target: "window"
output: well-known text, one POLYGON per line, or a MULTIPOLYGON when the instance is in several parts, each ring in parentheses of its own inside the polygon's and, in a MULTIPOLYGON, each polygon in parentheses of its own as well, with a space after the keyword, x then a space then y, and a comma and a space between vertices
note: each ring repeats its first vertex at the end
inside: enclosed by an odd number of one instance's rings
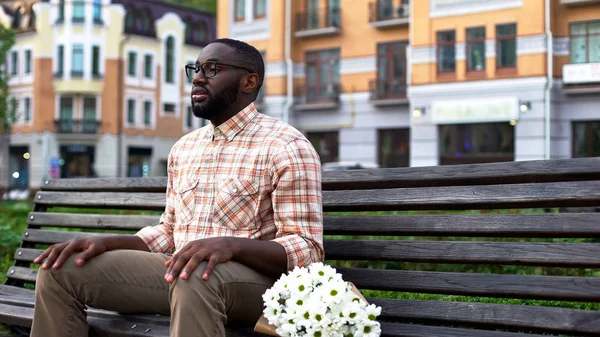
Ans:
POLYGON ((174 115, 175 113, 175 104, 171 103, 165 103, 164 102, 163 107, 164 114, 174 115))
POLYGON ((146 54, 144 57, 144 76, 147 78, 152 78, 153 76, 153 56, 150 54, 146 54))
POLYGON ((193 127, 193 117, 192 107, 190 106, 187 107, 186 116, 186 128, 188 129, 192 129, 193 127))
POLYGON ((135 115, 136 101, 133 99, 128 99, 127 102, 127 123, 131 125, 134 125, 135 123, 135 115))
POLYGON ((64 21, 64 13, 65 5, 64 0, 59 0, 58 5, 58 9, 57 7, 58 13, 57 18, 57 22, 61 22, 64 21))
POLYGON ((31 98, 29 97, 25 97, 24 99, 23 106, 24 104, 23 115, 23 121, 26 122, 30 122, 31 120, 31 98))
POLYGON ((84 49, 82 44, 74 44, 72 48, 72 67, 71 72, 73 77, 79 77, 83 76, 84 49))
POLYGON ((150 29, 150 15, 147 10, 143 10, 145 11, 142 14, 142 30, 147 31, 150 29))
POLYGON ((126 11, 125 24, 126 29, 129 30, 134 28, 135 22, 135 18, 134 18, 132 10, 128 8, 126 11))
POLYGON ((193 40, 196 41, 205 41, 206 35, 205 37, 206 29, 204 23, 198 23, 195 28, 194 31, 194 35, 193 40))
POLYGON ((61 75, 63 74, 64 66, 64 47, 63 45, 59 45, 57 49, 57 68, 56 75, 61 75))
POLYGON ((266 0, 254 0, 254 18, 265 18, 266 16, 267 7, 266 0))
POLYGON ((96 109, 97 105, 96 104, 96 97, 84 97, 83 118, 83 133, 97 133, 97 128, 98 122, 97 124, 96 109))
POLYGON ((8 110, 9 116, 8 115, 10 124, 11 123, 15 123, 18 119, 18 107, 19 103, 16 97, 8 97, 9 106, 8 110))
POLYGON ((20 7, 18 7, 14 9, 14 16, 11 28, 16 29, 17 29, 21 28, 22 20, 22 8, 20 7))
POLYGON ((308 140, 310 141, 317 152, 321 160, 322 165, 323 164, 331 162, 339 162, 339 131, 328 131, 326 132, 308 132, 307 135, 308 140))
POLYGON ((150 175, 150 166, 152 155, 152 148, 128 147, 128 160, 127 177, 145 177, 150 175))
POLYGON ((85 14, 85 4, 84 0, 74 0, 72 10, 73 8, 73 22, 84 22, 85 14))
POLYGON ((478 27, 476 28, 468 28, 466 32, 467 38, 467 53, 468 71, 481 71, 485 70, 485 27, 478 27))
POLYGON ((16 51, 12 51, 11 54, 11 75, 17 75, 18 71, 18 52, 16 51))
POLYGON ((516 47, 516 36, 517 32, 516 28, 516 24, 506 24, 504 25, 498 25, 496 28, 497 50, 497 68, 511 68, 516 67, 517 60, 516 47))
POLYGON ((336 100, 339 96, 340 68, 339 53, 339 48, 333 49, 307 52, 306 57, 306 98, 307 102, 326 101, 336 100))
POLYGON ((583 63, 600 62, 600 21, 592 21, 586 22, 571 23, 570 28, 570 39, 571 43, 570 58, 570 62, 574 64, 583 63))
POLYGON ((24 69, 25 74, 30 74, 32 70, 32 51, 30 50, 26 50, 25 53, 25 71, 24 69))
POLYGON ((245 9, 246 4, 246 0, 233 0, 235 1, 234 10, 234 20, 237 21, 243 21, 245 20, 245 16, 246 8, 245 9))
POLYGON ((395 167, 409 167, 409 156, 410 132, 408 128, 402 129, 382 129, 378 130, 378 160, 380 167, 384 168, 395 167))
POLYGON ((136 76, 137 70, 137 53, 135 52, 129 52, 128 55, 128 75, 131 76, 136 76))
POLYGON ((406 97, 406 69, 407 65, 406 58, 406 53, 407 41, 400 41, 402 42, 382 43, 378 44, 377 82, 375 87, 376 99, 395 98, 402 98, 406 97))
POLYGON ((144 125, 147 126, 151 126, 152 122, 152 102, 150 101, 144 101, 144 125))
POLYGON ((166 71, 165 78, 167 83, 175 83, 175 73, 174 64, 175 60, 174 55, 175 51, 174 50, 175 46, 174 45, 174 38, 170 35, 166 40, 166 60, 165 73, 166 71))
POLYGON ((92 51, 92 76, 95 77, 99 77, 100 75, 100 47, 98 46, 93 46, 92 51))
POLYGON ((590 157, 600 157, 600 121, 582 121, 580 122, 573 122, 573 158, 590 157))
POLYGON ((455 31, 442 31, 437 33, 438 65, 438 73, 451 73, 455 72, 456 68, 455 51, 455 31))
POLYGON ((439 141, 440 165, 464 164, 514 161, 515 143, 515 129, 507 122, 502 122, 498 123, 488 123, 445 125, 439 125, 439 141))
POLYGON ((94 0, 93 3, 93 19, 94 23, 102 23, 102 5, 101 0, 94 0))
POLYGON ((319 0, 306 0, 306 7, 307 11, 306 16, 306 29, 315 29, 319 28, 319 20, 320 18, 318 4, 319 6, 319 0))
POLYGON ((61 96, 59 102, 59 119, 58 128, 60 132, 73 132, 73 98, 69 96, 61 96))

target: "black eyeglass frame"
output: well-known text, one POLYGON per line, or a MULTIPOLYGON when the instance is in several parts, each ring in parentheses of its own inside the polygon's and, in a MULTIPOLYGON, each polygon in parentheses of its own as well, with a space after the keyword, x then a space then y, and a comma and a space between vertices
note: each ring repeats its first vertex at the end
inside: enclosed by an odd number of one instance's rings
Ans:
POLYGON ((200 64, 189 64, 185 65, 185 71, 187 79, 193 79, 188 71, 188 69, 193 71, 195 75, 198 71, 202 70, 203 76, 206 78, 210 78, 216 76, 216 73, 207 75, 207 74, 203 66, 208 63, 214 64, 212 69, 216 69, 217 65, 222 65, 234 68, 241 69, 245 70, 252 74, 253 73, 257 73, 246 67, 236 65, 232 64, 214 61, 207 61, 200 64))

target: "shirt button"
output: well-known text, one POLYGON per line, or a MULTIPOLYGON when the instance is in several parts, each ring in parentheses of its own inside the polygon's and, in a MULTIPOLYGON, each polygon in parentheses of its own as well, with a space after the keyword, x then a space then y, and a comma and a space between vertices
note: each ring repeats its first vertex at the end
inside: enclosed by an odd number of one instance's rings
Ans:
POLYGON ((233 188, 232 192, 235 193, 237 192, 237 188, 233 188))

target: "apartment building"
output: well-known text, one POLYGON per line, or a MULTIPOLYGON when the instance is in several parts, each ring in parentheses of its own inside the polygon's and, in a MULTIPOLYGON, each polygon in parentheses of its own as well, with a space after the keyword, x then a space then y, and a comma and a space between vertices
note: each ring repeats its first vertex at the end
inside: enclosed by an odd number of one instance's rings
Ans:
POLYGON ((5 66, 11 75, 10 84, 11 108, 17 115, 10 139, 9 177, 0 177, 0 186, 36 189, 48 178, 63 177, 166 175, 167 156, 172 146, 180 136, 200 126, 200 120, 192 117, 189 98, 191 86, 184 73, 184 64, 195 61, 203 46, 215 38, 215 18, 212 14, 172 5, 156 0, 52 0, 48 1, 3 1, 0 10, 0 21, 16 30, 16 43, 10 52, 5 66))
POLYGON ((600 0, 223 0, 219 0, 217 36, 243 39, 264 52, 267 67, 266 86, 260 100, 262 111, 290 122, 304 132, 314 144, 324 162, 346 161, 373 162, 383 167, 440 165, 590 156, 600 156, 600 99, 597 94, 600 77, 600 0))
POLYGON ((266 81, 259 102, 260 111, 287 121, 305 133, 315 146, 323 163, 345 161, 379 164, 384 167, 409 165, 410 118, 409 105, 406 97, 407 69, 407 48, 409 40, 410 3, 405 0, 382 1, 366 0, 218 0, 218 36, 244 40, 263 52, 266 63, 266 81))

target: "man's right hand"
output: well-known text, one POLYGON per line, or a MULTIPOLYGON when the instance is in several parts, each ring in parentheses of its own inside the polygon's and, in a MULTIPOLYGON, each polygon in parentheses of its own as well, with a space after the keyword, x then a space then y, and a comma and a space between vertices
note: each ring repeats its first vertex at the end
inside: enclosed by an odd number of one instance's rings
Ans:
POLYGON ((72 255, 76 253, 80 253, 76 260, 77 265, 81 266, 86 262, 96 256, 100 255, 108 250, 106 241, 108 237, 93 237, 89 238, 77 238, 61 243, 55 244, 46 249, 42 254, 33 261, 35 263, 41 263, 43 260, 42 269, 47 269, 51 267, 57 269, 72 255))

